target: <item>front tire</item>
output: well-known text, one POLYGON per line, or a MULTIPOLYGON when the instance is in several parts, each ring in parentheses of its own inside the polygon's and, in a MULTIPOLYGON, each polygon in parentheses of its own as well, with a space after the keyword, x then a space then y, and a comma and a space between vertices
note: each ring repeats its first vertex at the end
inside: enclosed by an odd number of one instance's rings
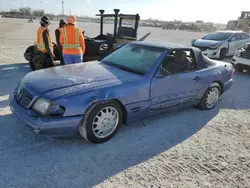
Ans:
POLYGON ((239 67, 240 66, 235 66, 234 68, 235 72, 243 72, 245 70, 239 67))
POLYGON ((83 119, 80 124, 78 128, 80 134, 83 138, 89 142, 94 143, 100 143, 105 142, 112 138, 117 132, 121 126, 122 125, 123 117, 123 111, 119 103, 115 101, 107 101, 109 102, 99 103, 93 104, 86 112, 83 119))
POLYGON ((216 105, 219 99, 219 97, 221 93, 221 88, 219 84, 217 83, 213 83, 206 91, 203 96, 200 102, 197 107, 202 110, 208 110, 213 109, 216 105))
POLYGON ((221 48, 219 60, 223 60, 226 56, 227 51, 224 47, 222 50, 221 48))
POLYGON ((250 75, 250 69, 249 67, 247 71, 248 75, 250 75))

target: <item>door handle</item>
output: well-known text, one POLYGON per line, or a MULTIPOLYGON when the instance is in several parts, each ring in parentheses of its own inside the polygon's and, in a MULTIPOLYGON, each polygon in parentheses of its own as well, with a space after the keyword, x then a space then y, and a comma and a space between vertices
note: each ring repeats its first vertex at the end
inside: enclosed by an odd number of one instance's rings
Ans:
POLYGON ((193 78, 193 80, 198 81, 202 79, 203 78, 199 76, 195 76, 197 77, 193 78))

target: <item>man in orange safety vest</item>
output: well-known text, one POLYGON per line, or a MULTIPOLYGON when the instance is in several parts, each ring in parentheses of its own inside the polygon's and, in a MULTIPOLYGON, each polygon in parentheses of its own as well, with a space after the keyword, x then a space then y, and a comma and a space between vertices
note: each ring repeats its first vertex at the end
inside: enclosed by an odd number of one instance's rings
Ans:
POLYGON ((67 26, 60 29, 61 32, 60 37, 60 42, 63 48, 62 52, 65 66, 66 65, 69 64, 77 63, 81 63, 85 52, 85 42, 84 37, 81 30, 77 28, 76 27, 76 17, 74 16, 69 16, 69 17, 66 21, 68 25, 67 26))
POLYGON ((49 19, 45 16, 41 17, 40 26, 37 31, 37 42, 36 40, 37 46, 37 51, 38 51, 44 54, 44 68, 53 67, 54 65, 54 57, 53 48, 52 37, 48 28, 48 27, 51 23, 49 19))

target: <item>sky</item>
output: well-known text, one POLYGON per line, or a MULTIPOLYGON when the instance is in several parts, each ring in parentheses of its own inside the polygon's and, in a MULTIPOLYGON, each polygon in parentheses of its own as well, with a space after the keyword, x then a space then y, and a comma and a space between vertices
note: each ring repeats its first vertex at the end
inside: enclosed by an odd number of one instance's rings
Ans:
MULTIPOLYGON (((64 10, 65 14, 69 14, 69 9, 71 12, 71 14, 78 15, 95 16, 99 9, 104 9, 108 13, 113 13, 113 9, 116 8, 120 9, 120 12, 126 14, 134 14, 139 13, 142 19, 153 18, 151 19, 168 20, 168 21, 173 20, 191 21, 202 20, 208 22, 222 23, 226 23, 230 20, 237 19, 240 15, 240 11, 250 11, 250 0, 238 0, 234 1, 230 0, 64 0, 64 10)), ((28 6, 34 9, 44 9, 46 13, 51 13, 58 14, 62 12, 61 0, 0 0, 0 10, 4 10, 17 9, 24 6, 24 7, 28 6)))

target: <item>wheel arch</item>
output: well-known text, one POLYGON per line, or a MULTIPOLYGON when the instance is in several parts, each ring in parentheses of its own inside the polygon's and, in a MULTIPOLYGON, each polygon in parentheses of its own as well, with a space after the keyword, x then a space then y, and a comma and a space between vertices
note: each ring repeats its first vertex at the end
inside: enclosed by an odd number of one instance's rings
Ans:
POLYGON ((221 50, 225 49, 226 51, 227 54, 229 50, 229 47, 224 46, 221 50))
POLYGON ((127 123, 127 111, 124 104, 118 99, 116 98, 111 99, 99 100, 94 101, 90 104, 89 105, 86 109, 84 113, 85 114, 89 109, 95 105, 97 105, 101 103, 102 103, 113 102, 111 101, 118 103, 120 106, 123 112, 123 123, 127 124, 125 123, 127 123))
POLYGON ((223 46, 224 47, 220 50, 225 49, 226 49, 226 53, 228 54, 230 46, 229 47, 229 42, 227 45, 223 46))
POLYGON ((124 105, 121 101, 117 99, 113 99, 113 101, 117 102, 121 107, 123 112, 123 123, 125 123, 126 125, 127 121, 127 111, 124 105))
POLYGON ((228 47, 224 46, 222 49, 222 50, 225 49, 226 51, 226 56, 228 54, 229 50, 229 45, 228 47))
POLYGON ((219 84, 220 88, 221 89, 220 94, 223 94, 224 90, 224 87, 221 81, 217 80, 215 81, 213 81, 211 85, 210 84, 210 88, 212 86, 214 86, 214 84, 217 84, 215 83, 219 84))

